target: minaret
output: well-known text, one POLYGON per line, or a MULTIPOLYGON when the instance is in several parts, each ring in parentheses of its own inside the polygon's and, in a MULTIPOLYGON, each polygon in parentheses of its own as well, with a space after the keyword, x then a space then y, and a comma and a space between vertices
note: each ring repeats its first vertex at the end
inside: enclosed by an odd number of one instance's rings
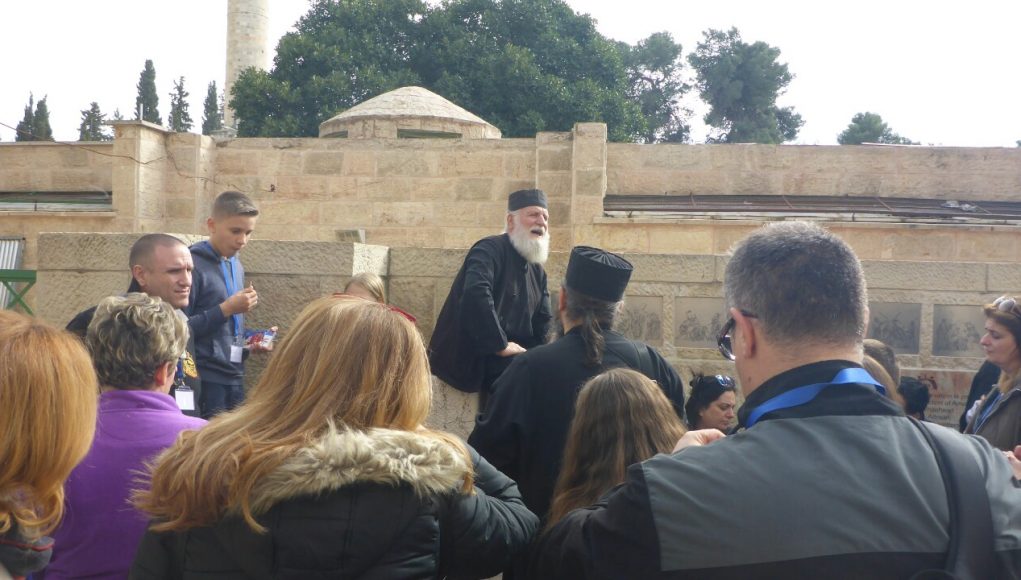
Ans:
MULTIPOLYGON (((270 52, 268 48, 268 0, 228 0, 225 94, 226 102, 230 101, 232 88, 240 73, 245 69, 253 66, 264 70, 268 69, 270 61, 270 52)), ((224 111, 224 126, 236 128, 236 123, 232 109, 227 105, 224 111)))

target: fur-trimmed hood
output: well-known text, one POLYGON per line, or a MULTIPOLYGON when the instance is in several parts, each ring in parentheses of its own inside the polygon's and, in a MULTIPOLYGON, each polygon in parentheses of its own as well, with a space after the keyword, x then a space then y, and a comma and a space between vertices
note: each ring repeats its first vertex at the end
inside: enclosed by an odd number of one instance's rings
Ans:
POLYGON ((277 503, 300 496, 320 494, 358 483, 374 483, 393 486, 409 483, 418 495, 442 494, 459 490, 472 469, 463 454, 451 445, 439 439, 414 432, 385 429, 372 429, 361 431, 331 427, 319 440, 300 450, 273 471, 256 486, 252 493, 252 510, 254 514, 264 513, 277 503))

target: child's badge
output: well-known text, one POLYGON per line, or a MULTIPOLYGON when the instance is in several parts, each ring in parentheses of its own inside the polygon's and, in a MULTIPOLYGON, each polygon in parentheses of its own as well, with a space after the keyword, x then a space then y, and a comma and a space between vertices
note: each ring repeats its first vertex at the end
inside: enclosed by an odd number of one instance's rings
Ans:
POLYGON ((182 362, 183 371, 186 376, 190 378, 197 378, 198 376, 197 368, 194 359, 189 352, 185 352, 183 357, 182 362))

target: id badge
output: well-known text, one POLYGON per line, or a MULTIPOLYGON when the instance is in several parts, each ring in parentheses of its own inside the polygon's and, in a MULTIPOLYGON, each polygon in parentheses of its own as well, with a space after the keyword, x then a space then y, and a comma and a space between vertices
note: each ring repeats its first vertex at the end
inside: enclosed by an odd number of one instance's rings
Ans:
POLYGON ((183 411, 195 411, 194 391, 188 387, 183 385, 175 387, 175 399, 179 408, 183 411))
POLYGON ((235 363, 241 363, 243 355, 243 346, 236 344, 232 344, 230 352, 230 362, 235 363))

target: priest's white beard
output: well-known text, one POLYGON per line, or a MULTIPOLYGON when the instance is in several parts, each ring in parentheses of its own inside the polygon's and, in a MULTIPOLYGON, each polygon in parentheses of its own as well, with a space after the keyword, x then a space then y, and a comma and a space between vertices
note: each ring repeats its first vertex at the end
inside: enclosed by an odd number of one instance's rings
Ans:
POLYGON ((547 260, 549 252, 549 244, 550 238, 548 229, 540 238, 533 238, 531 232, 523 227, 517 220, 517 216, 515 216, 515 227, 513 232, 509 233, 510 241, 515 249, 527 262, 535 264, 544 264, 547 260))

